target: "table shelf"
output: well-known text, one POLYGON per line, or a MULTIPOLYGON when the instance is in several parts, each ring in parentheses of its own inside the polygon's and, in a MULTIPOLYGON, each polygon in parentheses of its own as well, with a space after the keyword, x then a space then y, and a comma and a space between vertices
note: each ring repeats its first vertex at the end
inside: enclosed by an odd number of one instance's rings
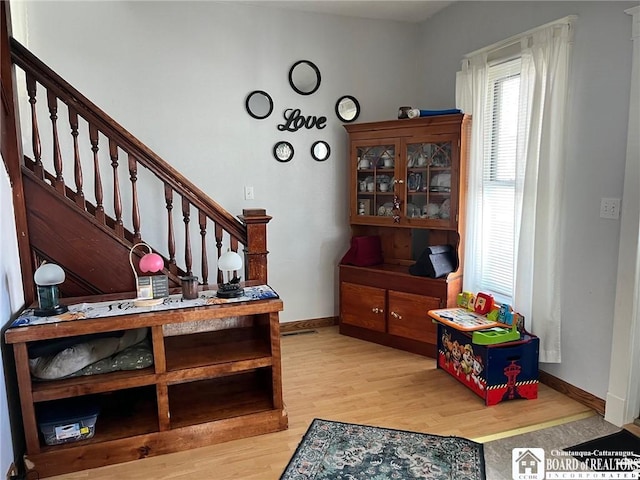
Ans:
MULTIPOLYGON (((83 446, 103 443, 107 445, 110 441, 157 432, 159 428, 155 387, 144 387, 143 388, 129 389, 97 396, 94 400, 100 403, 100 411, 95 427, 95 433, 92 438, 58 445, 47 445, 41 440, 42 449, 43 453, 66 449, 75 449, 83 446)), ((46 408, 46 403, 41 405, 46 408)))
POLYGON ((177 428, 236 417, 266 411, 273 409, 272 391, 269 382, 265 381, 265 370, 259 370, 238 375, 181 384, 169 387, 169 403, 172 414, 171 419, 171 428, 177 428))
MULTIPOLYGON (((8 328, 4 338, 13 348, 25 439, 29 467, 45 477, 166 453, 189 449, 253 435, 274 432, 288 428, 288 421, 282 394, 279 318, 283 305, 281 299, 273 298, 218 305, 214 304, 122 315, 99 319, 85 319, 58 323, 8 328), (90 334, 128 330, 142 327, 149 328, 153 347, 154 365, 148 368, 37 382, 30 375, 28 349, 31 342, 90 334), (55 445, 46 445, 38 423, 38 412, 57 402, 72 402, 74 398, 89 396, 99 399, 100 409, 92 438, 55 445), (208 331, 198 331, 202 324, 212 325, 208 331)), ((114 295, 83 298, 83 302, 119 301, 114 295)))
POLYGON ((34 402, 41 402, 58 399, 74 397, 84 395, 107 392, 147 385, 152 385, 156 383, 157 379, 153 366, 139 370, 122 371, 57 380, 49 381, 39 381, 33 382, 32 394, 34 402))
POLYGON ((269 340, 259 329, 249 328, 238 328, 220 331, 189 334, 169 337, 165 339, 166 363, 168 372, 213 365, 265 358, 271 356, 269 340))

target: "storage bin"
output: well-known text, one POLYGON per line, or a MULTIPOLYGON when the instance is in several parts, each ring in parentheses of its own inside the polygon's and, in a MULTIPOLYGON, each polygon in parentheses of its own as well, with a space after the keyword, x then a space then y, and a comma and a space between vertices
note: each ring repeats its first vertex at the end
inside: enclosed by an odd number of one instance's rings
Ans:
POLYGON ((44 440, 47 445, 54 445, 82 440, 92 438, 95 432, 95 426, 99 412, 99 407, 97 403, 82 401, 74 401, 74 399, 69 399, 43 405, 38 414, 38 424, 43 436, 44 440))
POLYGON ((538 368, 539 338, 533 335, 523 334, 521 340, 490 345, 478 345, 472 343, 471 334, 438 323, 438 350, 437 367, 446 371, 482 398, 487 406, 496 404, 502 401, 521 398, 526 399, 536 399, 538 390, 538 368))

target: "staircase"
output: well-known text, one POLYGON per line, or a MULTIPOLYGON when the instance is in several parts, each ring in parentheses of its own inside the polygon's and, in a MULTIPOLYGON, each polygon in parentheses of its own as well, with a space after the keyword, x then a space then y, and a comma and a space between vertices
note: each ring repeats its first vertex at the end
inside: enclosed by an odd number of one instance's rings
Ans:
POLYGON ((178 286, 182 275, 197 275, 203 285, 220 283, 222 273, 216 268, 216 259, 227 249, 244 252, 245 272, 237 272, 245 279, 267 283, 266 226, 270 218, 263 209, 246 210, 236 219, 42 62, 17 41, 10 38, 11 59, 15 68, 14 96, 20 104, 23 145, 31 145, 23 152, 19 178, 11 178, 12 182, 21 182, 23 197, 14 199, 16 212, 25 214, 28 234, 20 236, 21 252, 28 252, 29 259, 22 259, 25 293, 29 297, 33 290, 32 272, 44 261, 57 263, 65 270, 67 279, 61 287, 62 297, 134 291, 135 282, 128 255, 141 256, 147 249, 131 247, 141 242, 147 243, 142 232, 156 240, 152 249, 165 258, 165 274, 170 278, 170 286, 178 286), (140 214, 140 204, 145 204, 145 217, 140 214))

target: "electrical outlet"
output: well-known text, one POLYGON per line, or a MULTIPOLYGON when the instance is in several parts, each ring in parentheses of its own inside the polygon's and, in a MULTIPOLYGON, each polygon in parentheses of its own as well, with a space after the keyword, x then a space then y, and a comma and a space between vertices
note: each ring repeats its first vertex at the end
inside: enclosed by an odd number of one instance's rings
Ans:
POLYGON ((244 189, 244 199, 247 200, 254 200, 254 191, 253 186, 245 186, 244 189))
POLYGON ((617 198, 602 198, 601 200, 600 217, 610 219, 618 219, 620 214, 620 205, 621 199, 617 198))

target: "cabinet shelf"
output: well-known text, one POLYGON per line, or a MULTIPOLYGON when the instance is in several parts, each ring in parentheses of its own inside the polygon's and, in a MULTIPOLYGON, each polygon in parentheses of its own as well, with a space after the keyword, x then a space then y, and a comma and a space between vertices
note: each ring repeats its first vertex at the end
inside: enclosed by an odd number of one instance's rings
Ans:
POLYGON ((212 332, 199 333, 169 337, 165 338, 165 351, 167 370, 169 372, 230 363, 249 360, 270 358, 271 354, 269 338, 257 328, 238 328, 212 332))
MULTIPOLYGON (((45 445, 41 437, 41 452, 44 453, 102 443, 129 437, 157 432, 159 428, 155 387, 144 387, 143 388, 129 389, 101 395, 97 397, 101 407, 95 426, 95 433, 92 438, 84 440, 56 445, 45 445)), ((41 408, 46 408, 46 404, 41 404, 41 408)))
POLYGON ((346 272, 349 277, 366 275, 372 278, 381 277, 387 277, 395 279, 396 282, 407 283, 412 283, 422 289, 427 285, 433 287, 444 285, 458 279, 461 275, 461 272, 455 272, 443 278, 435 278, 423 277, 412 275, 409 271, 409 265, 384 263, 371 266, 363 266, 341 265, 340 268, 343 273, 346 272))
POLYGON ((421 173, 428 171, 434 172, 447 173, 451 171, 451 167, 449 166, 422 166, 420 167, 409 167, 408 166, 407 171, 412 172, 421 173))
POLYGON ((156 377, 153 366, 148 368, 137 370, 131 370, 69 378, 68 379, 45 381, 34 381, 32 389, 33 401, 38 402, 74 397, 84 395, 107 392, 147 385, 153 385, 156 381, 156 377))
POLYGON ((269 367, 273 365, 272 359, 268 355, 264 357, 220 363, 213 365, 201 367, 195 367, 183 370, 178 370, 166 373, 165 378, 168 384, 174 384, 204 379, 213 377, 222 376, 253 370, 258 368, 269 367))
POLYGON ((270 410, 274 408, 271 389, 271 381, 265 370, 258 370, 237 375, 169 386, 169 399, 171 414, 171 428, 178 428, 196 424, 226 419, 270 410))

